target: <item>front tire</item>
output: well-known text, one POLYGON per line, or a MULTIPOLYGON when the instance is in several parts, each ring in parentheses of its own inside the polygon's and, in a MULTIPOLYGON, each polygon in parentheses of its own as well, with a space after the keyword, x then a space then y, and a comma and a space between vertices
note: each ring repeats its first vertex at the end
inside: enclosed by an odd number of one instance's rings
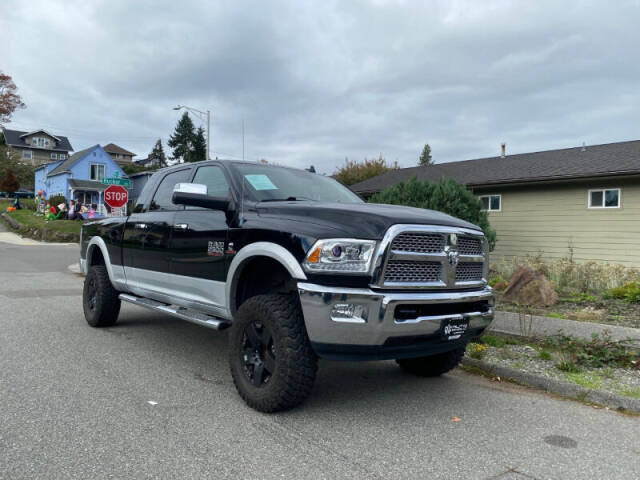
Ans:
POLYGON ((414 375, 425 377, 432 377, 439 376, 455 368, 460 362, 465 352, 465 346, 453 350, 431 356, 396 360, 401 369, 414 375))
POLYGON ((106 267, 103 265, 96 265, 91 267, 85 279, 83 291, 83 307, 85 318, 88 324, 93 327, 106 327, 114 325, 117 321, 121 305, 118 292, 112 286, 106 267))
POLYGON ((317 369, 317 359, 310 345, 298 299, 291 295, 259 295, 248 299, 240 306, 231 327, 229 356, 230 368, 234 383, 239 394, 250 407, 262 412, 269 413, 290 409, 302 403, 311 393, 317 369))

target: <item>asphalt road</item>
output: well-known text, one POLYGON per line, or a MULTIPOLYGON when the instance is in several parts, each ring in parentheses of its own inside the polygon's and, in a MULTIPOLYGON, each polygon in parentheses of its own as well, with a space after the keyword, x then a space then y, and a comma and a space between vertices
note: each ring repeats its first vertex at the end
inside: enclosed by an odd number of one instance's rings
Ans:
POLYGON ((263 415, 248 408, 236 394, 228 369, 226 335, 124 304, 118 325, 101 331, 86 326, 81 309, 82 279, 69 273, 65 267, 77 259, 77 246, 23 246, 0 243, 0 479, 43 478, 217 478, 313 478, 536 479, 640 479, 640 418, 623 415, 457 371, 437 379, 417 379, 401 372, 393 362, 355 363, 321 362, 314 394, 301 408, 283 414, 263 415))

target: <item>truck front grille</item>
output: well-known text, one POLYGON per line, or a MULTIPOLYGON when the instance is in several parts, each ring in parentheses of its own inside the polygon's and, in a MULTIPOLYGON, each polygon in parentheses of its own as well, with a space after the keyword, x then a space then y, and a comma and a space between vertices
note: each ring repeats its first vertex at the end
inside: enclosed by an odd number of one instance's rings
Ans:
POLYGON ((445 245, 443 236, 438 234, 403 233, 395 237, 392 243, 392 250, 398 251, 424 253, 439 252, 443 251, 445 245))
POLYGON ((480 239, 470 237, 466 237, 458 237, 458 250, 460 254, 465 255, 482 255, 483 251, 482 240, 480 239))
POLYGON ((423 262, 401 261, 390 261, 387 265, 384 279, 385 283, 417 283, 436 282, 440 280, 441 276, 442 264, 435 262, 423 262))
POLYGON ((483 276, 483 263, 478 263, 464 262, 458 264, 456 270, 456 282, 461 282, 478 281, 482 280, 483 276))
POLYGON ((483 235, 472 230, 451 227, 416 225, 397 225, 390 228, 383 242, 384 254, 383 260, 374 274, 374 283, 380 288, 459 288, 486 285, 486 242, 483 235))

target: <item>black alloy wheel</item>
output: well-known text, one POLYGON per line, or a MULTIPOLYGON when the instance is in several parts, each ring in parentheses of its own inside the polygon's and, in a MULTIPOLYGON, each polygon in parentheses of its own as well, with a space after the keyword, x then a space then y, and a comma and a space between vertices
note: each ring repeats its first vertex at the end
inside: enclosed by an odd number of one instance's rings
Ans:
POLYGON ((262 387, 266 385, 276 371, 276 364, 275 349, 271 332, 264 324, 256 321, 249 324, 245 327, 243 334, 242 349, 241 353, 244 373, 251 383, 256 387, 262 387))
POLYGON ((299 299, 293 295, 268 294, 250 297, 239 308, 234 317, 229 336, 229 356, 230 368, 234 384, 240 395, 250 407, 262 412, 275 412, 290 409, 302 403, 312 391, 317 368, 317 358, 314 353, 307 335, 299 299))

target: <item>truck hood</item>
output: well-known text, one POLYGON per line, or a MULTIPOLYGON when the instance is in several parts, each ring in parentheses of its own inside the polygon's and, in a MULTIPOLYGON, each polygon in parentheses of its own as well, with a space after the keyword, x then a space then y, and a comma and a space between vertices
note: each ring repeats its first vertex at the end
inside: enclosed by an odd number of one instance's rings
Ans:
POLYGON ((266 217, 276 216, 293 220, 327 227, 327 235, 335 236, 338 230, 346 237, 373 239, 381 239, 388 228, 395 224, 414 224, 448 226, 481 230, 477 226, 441 212, 411 207, 383 204, 361 203, 330 203, 306 201, 293 201, 289 202, 263 202, 256 205, 258 215, 266 217))

